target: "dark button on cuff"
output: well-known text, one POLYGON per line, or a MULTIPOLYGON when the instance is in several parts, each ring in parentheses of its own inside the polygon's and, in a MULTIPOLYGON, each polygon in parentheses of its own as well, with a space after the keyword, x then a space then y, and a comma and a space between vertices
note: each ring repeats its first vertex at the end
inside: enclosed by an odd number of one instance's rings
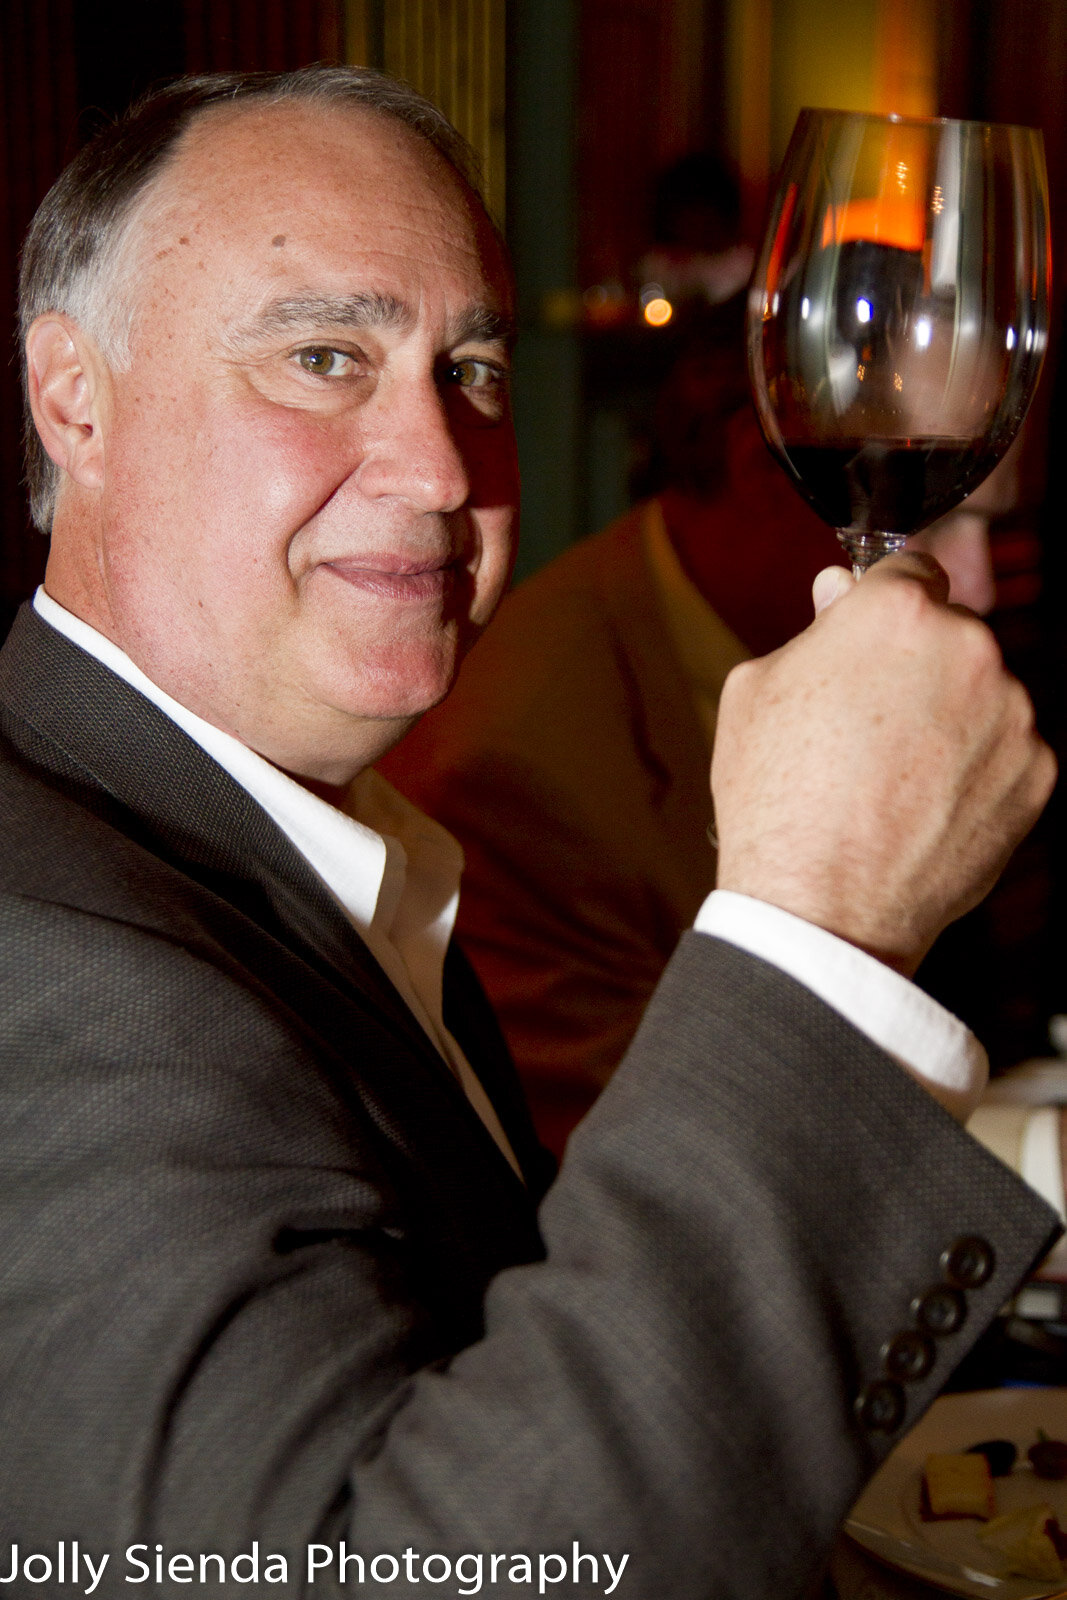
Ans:
POLYGON ((855 1403, 855 1413, 862 1426, 868 1430, 890 1433, 896 1431, 902 1423, 906 1408, 905 1393, 898 1383, 888 1380, 878 1380, 866 1386, 859 1395, 855 1403))
POLYGON ((995 1265, 995 1254, 989 1242, 980 1236, 963 1236, 955 1241, 941 1256, 940 1265, 948 1283, 958 1289, 977 1289, 987 1283, 993 1273, 995 1265))
POLYGON ((884 1346, 882 1353, 883 1364, 889 1377, 903 1381, 917 1381, 925 1377, 933 1366, 936 1352, 933 1342, 927 1335, 916 1330, 908 1330, 900 1333, 884 1346))
POLYGON ((940 1338, 955 1333, 965 1322, 967 1311, 965 1297, 958 1289, 945 1285, 939 1285, 930 1289, 912 1302, 911 1310, 921 1330, 940 1338))

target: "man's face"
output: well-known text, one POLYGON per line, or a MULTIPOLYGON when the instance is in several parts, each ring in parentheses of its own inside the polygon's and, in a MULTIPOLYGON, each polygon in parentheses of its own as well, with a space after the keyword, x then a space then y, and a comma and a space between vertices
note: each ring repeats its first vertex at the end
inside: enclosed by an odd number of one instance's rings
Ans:
POLYGON ((435 152, 397 123, 361 111, 290 104, 208 112, 189 131, 149 213, 138 278, 129 369, 113 376, 104 421, 104 478, 76 607, 177 699, 292 772, 341 783, 447 692, 461 655, 493 612, 509 576, 518 480, 506 388, 509 285, 499 246, 460 181, 435 152))

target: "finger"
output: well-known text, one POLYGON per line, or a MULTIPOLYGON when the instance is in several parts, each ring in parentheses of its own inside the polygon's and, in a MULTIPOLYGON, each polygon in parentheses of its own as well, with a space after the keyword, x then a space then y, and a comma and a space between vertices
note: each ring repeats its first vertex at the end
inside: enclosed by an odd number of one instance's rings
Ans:
POLYGON ((854 587, 855 580, 846 568, 835 566, 822 569, 813 580, 812 593, 815 615, 817 616, 854 587))
POLYGON ((877 583, 898 581, 902 577, 921 583, 928 591, 933 599, 943 603, 947 601, 950 584, 949 576, 937 560, 926 551, 908 549, 886 557, 876 562, 865 576, 865 582, 869 583, 873 580, 877 583))

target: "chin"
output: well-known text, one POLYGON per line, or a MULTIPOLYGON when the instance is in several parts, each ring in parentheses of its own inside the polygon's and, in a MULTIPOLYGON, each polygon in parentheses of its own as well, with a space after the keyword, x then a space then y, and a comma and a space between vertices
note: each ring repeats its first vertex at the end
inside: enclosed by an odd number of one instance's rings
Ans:
POLYGON ((387 722, 404 723, 405 729, 447 698, 455 678, 450 678, 447 682, 431 688, 427 686, 419 691, 397 696, 384 696, 378 705, 367 713, 371 717, 387 722))
POLYGON ((447 695, 454 683, 459 663, 455 650, 425 652, 420 660, 416 652, 400 650, 396 659, 380 658, 372 664, 363 661, 358 672, 345 682, 335 683, 333 694, 329 697, 338 709, 357 718, 410 723, 441 702, 447 695))

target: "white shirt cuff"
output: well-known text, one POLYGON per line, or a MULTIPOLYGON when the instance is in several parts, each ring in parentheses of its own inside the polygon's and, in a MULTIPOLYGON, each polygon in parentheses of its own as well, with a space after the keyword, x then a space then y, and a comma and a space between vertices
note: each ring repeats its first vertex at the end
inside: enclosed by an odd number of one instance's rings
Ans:
POLYGON ((863 951, 823 929, 773 905, 732 891, 714 890, 704 902, 694 922, 695 931, 721 938, 778 967, 817 995, 907 1070, 958 1120, 965 1121, 979 1101, 988 1076, 988 1058, 980 1043, 965 1025, 908 980, 863 951))

